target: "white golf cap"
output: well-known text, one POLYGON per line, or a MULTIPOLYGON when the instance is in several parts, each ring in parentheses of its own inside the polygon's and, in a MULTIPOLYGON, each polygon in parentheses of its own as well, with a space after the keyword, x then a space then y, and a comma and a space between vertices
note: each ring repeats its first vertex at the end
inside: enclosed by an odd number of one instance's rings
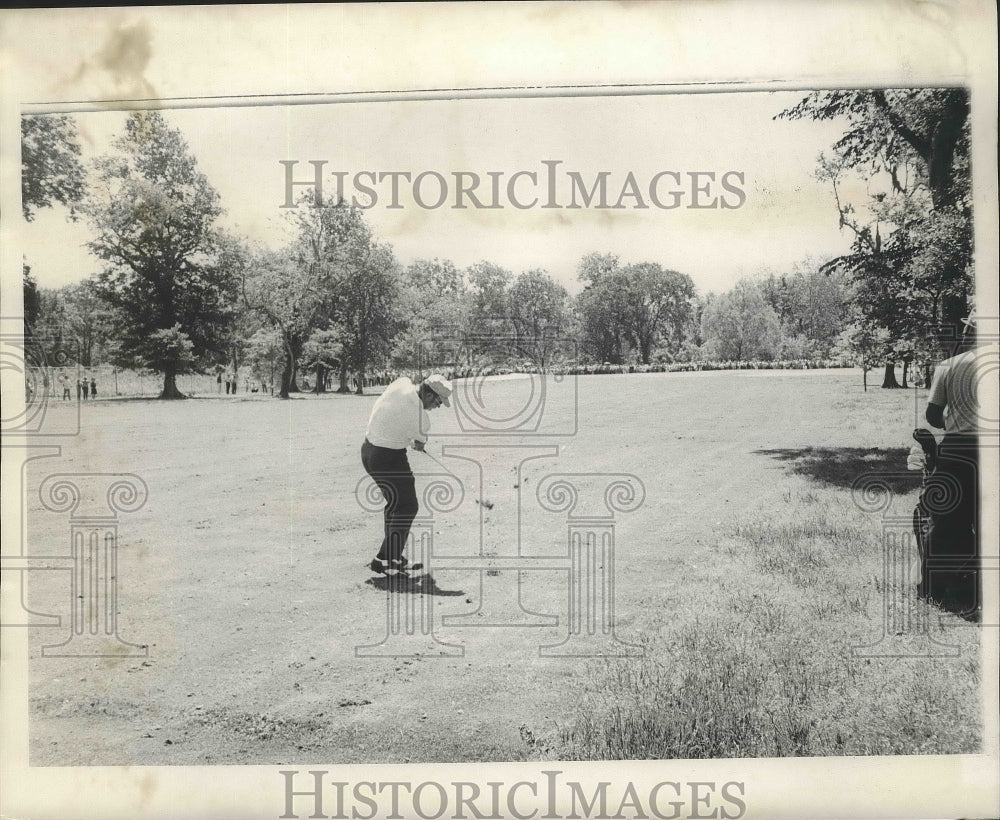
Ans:
POLYGON ((444 405, 450 407, 450 402, 449 397, 453 391, 451 385, 441 374, 433 374, 424 379, 423 383, 431 389, 441 398, 444 405))

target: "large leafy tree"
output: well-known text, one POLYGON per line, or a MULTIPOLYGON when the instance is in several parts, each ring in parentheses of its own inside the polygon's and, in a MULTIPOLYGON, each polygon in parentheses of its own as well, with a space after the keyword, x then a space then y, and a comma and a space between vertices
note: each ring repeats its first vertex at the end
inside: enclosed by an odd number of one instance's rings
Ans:
POLYGON ((88 367, 100 364, 109 347, 113 347, 112 338, 112 315, 107 305, 98 295, 93 281, 86 280, 54 290, 42 290, 40 301, 40 313, 37 325, 40 333, 44 335, 55 348, 64 347, 69 339, 81 365, 88 367))
POLYGON ((620 267, 616 256, 610 255, 590 254, 582 260, 577 277, 588 284, 577 300, 585 349, 599 360, 621 363, 634 347, 642 363, 648 364, 655 350, 661 348, 664 354, 673 358, 679 352, 691 321, 695 292, 693 281, 686 275, 664 268, 656 263, 646 262, 620 267))
POLYGON ((402 363, 412 366, 419 366, 430 361, 441 361, 449 357, 468 325, 470 309, 470 298, 463 275, 450 260, 420 259, 410 264, 402 271, 399 290, 399 309, 406 328, 396 342, 396 359, 402 363))
POLYGON ((473 360, 487 361, 505 358, 508 352, 506 344, 503 340, 510 330, 508 293, 514 278, 510 271, 494 263, 483 260, 468 267, 465 272, 468 290, 468 306, 467 323, 464 339, 465 364, 470 366, 473 360))
POLYGON ((363 394, 366 375, 375 363, 385 362, 393 341, 403 324, 399 309, 399 290, 400 268, 389 245, 376 242, 366 235, 355 239, 352 244, 348 275, 339 283, 335 304, 335 326, 341 328, 342 360, 342 389, 344 366, 349 366, 355 373, 357 394, 363 394))
POLYGON ((564 287, 558 283, 544 270, 535 269, 523 273, 512 283, 507 296, 508 306, 507 312, 513 332, 511 351, 517 355, 529 358, 534 366, 545 368, 550 365, 552 359, 564 346, 564 337, 568 334, 571 317, 569 296, 564 287))
POLYGON ((719 360, 770 360, 775 357, 780 341, 780 327, 777 315, 765 299, 760 288, 756 283, 742 279, 731 290, 708 302, 702 314, 702 334, 710 357, 719 360))
MULTIPOLYGON (((22 211, 25 221, 33 221, 38 210, 60 204, 68 208, 70 220, 76 219, 76 209, 85 192, 85 173, 80 161, 81 152, 74 119, 67 115, 26 115, 21 118, 21 177, 22 211)), ((24 333, 27 338, 32 335, 40 315, 40 299, 37 283, 26 260, 22 266, 23 282, 24 333)))
POLYGON ((636 345, 642 363, 649 364, 652 352, 657 345, 662 345, 668 355, 676 355, 682 343, 685 326, 692 314, 692 302, 695 296, 694 282, 687 275, 662 268, 659 264, 646 262, 628 266, 623 271, 626 287, 625 296, 626 320, 636 345))
POLYGON ((577 297, 576 304, 580 321, 581 345, 586 355, 599 361, 622 364, 631 348, 630 332, 628 327, 626 291, 623 275, 617 255, 592 253, 583 258, 578 267, 578 280, 586 284, 584 289, 577 297))
POLYGON ((325 338, 325 346, 337 343, 346 354, 340 356, 341 391, 348 392, 348 352, 363 360, 365 343, 348 350, 362 328, 365 273, 373 245, 370 230, 363 220, 361 211, 342 202, 331 200, 316 203, 310 192, 306 192, 289 218, 294 237, 290 245, 278 250, 259 253, 242 278, 243 299, 249 308, 265 318, 281 340, 284 358, 278 395, 285 399, 298 390, 296 375, 299 359, 308 352, 306 365, 314 364, 312 347, 307 351, 306 344, 317 331, 331 331, 336 338, 325 338))
POLYGON ((296 389, 296 367, 310 333, 329 310, 330 286, 328 276, 324 274, 321 267, 304 264, 293 246, 275 251, 266 251, 258 254, 242 277, 242 292, 245 305, 262 316, 275 332, 280 342, 283 356, 278 395, 286 400, 296 389))
POLYGON ((804 263, 795 265, 791 273, 771 275, 761 282, 762 293, 778 317, 782 330, 784 354, 786 358, 827 358, 850 318, 849 307, 852 296, 849 284, 838 270, 823 272, 820 264, 807 259, 804 263))
POLYGON ((855 280, 855 305, 862 319, 886 331, 884 387, 895 387, 894 362, 928 346, 928 340, 943 328, 956 328, 969 310, 972 291, 972 222, 968 91, 961 88, 929 88, 921 89, 884 89, 814 92, 780 116, 792 119, 839 120, 846 126, 831 155, 820 158, 817 175, 832 185, 840 226, 853 234, 852 251, 829 264, 847 272, 855 280), (845 193, 851 180, 863 180, 869 193, 859 202, 845 193))
POLYGON ((80 161, 81 152, 74 119, 67 115, 30 115, 21 117, 21 164, 22 213, 26 221, 32 221, 38 209, 50 207, 57 203, 67 207, 72 219, 85 191, 85 173, 80 161))
POLYGON ((222 212, 218 194, 201 172, 182 135, 158 112, 135 112, 128 117, 123 134, 114 143, 115 152, 96 159, 94 182, 82 208, 96 235, 88 245, 93 253, 108 264, 96 277, 96 290, 114 309, 118 364, 148 367, 163 373, 162 399, 183 398, 176 385, 176 376, 225 353, 225 338, 234 299, 236 281, 230 268, 219 264, 218 234, 214 225, 222 212))

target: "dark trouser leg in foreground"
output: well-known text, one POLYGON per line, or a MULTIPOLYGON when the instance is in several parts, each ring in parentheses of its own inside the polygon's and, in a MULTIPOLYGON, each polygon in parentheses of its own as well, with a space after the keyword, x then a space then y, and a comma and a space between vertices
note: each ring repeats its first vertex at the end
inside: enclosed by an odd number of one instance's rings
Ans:
POLYGON ((415 488, 415 480, 407 459, 406 450, 396 450, 374 446, 366 440, 362 447, 362 462, 366 471, 376 483, 387 502, 383 512, 384 522, 384 536, 377 555, 383 561, 401 559, 412 523, 419 509, 415 488))
POLYGON ((947 434, 940 444, 937 463, 931 482, 937 478, 940 483, 939 491, 930 490, 928 503, 930 519, 927 536, 928 553, 924 558, 922 585, 924 594, 956 613, 963 614, 973 612, 980 602, 979 587, 978 491, 978 462, 977 437, 973 435, 947 434))

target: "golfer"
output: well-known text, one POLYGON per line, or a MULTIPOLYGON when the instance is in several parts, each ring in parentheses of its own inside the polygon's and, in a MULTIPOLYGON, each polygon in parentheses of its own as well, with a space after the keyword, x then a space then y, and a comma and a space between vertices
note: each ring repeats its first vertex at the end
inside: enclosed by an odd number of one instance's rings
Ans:
POLYGON ((931 511, 928 535, 928 553, 924 562, 919 593, 961 613, 975 614, 979 599, 978 492, 979 488, 978 437, 980 422, 977 388, 981 375, 977 368, 976 331, 975 317, 970 315, 957 354, 941 362, 935 369, 925 414, 925 418, 931 426, 944 429, 945 433, 938 446, 935 475, 943 477, 942 495, 951 497, 946 509, 931 511))
POLYGON ((373 406, 361 451, 362 464, 381 491, 386 501, 384 512, 384 536, 376 557, 371 562, 370 567, 374 572, 383 573, 390 569, 401 571, 408 569, 408 561, 403 554, 413 520, 418 510, 414 476, 408 462, 406 450, 410 446, 419 451, 424 451, 429 423, 425 412, 443 405, 450 406, 451 385, 440 374, 432 374, 415 386, 409 378, 401 377, 392 382, 378 398, 373 406))

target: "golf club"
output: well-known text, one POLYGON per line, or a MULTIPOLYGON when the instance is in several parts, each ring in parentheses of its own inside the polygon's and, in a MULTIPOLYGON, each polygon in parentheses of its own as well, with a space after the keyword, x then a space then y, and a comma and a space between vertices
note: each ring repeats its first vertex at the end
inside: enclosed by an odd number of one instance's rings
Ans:
MULTIPOLYGON (((446 472, 457 480, 461 482, 461 479, 453 472, 449 469, 438 459, 425 449, 419 451, 422 452, 429 457, 446 472)), ((492 501, 484 498, 483 500, 476 499, 476 503, 480 504, 487 509, 492 509, 494 505, 492 501)))

